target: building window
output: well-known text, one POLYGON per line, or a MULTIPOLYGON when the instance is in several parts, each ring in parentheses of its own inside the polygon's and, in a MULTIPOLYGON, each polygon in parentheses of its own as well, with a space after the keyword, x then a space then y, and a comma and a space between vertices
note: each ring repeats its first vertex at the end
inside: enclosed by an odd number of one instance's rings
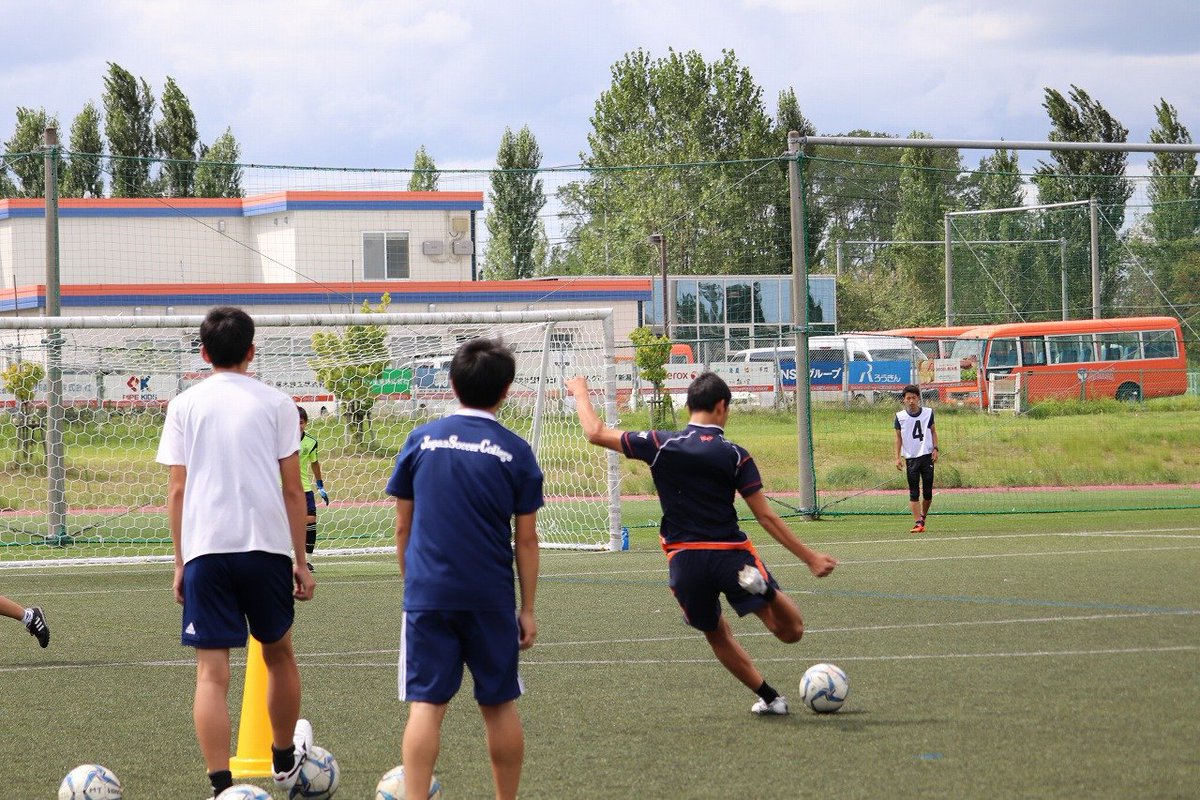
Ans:
POLYGON ((363 232, 363 275, 365 280, 392 280, 409 278, 409 232, 363 232))

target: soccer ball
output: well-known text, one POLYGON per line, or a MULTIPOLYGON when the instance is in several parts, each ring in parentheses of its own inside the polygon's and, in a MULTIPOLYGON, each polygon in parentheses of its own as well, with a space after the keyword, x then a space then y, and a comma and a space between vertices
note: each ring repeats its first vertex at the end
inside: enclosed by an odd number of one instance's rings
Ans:
POLYGON ((324 748, 312 745, 301 768, 294 785, 288 793, 291 800, 302 798, 306 800, 326 800, 334 795, 339 783, 340 769, 336 758, 324 748))
POLYGON ((837 711, 847 699, 849 688, 848 678, 845 672, 833 664, 822 663, 810 667, 805 673, 800 684, 800 690, 803 701, 811 710, 820 713, 831 713, 837 711))
POLYGON ((270 794, 265 790, 257 786, 246 784, 241 784, 230 787, 217 796, 217 800, 271 800, 270 794))
POLYGON ((122 800, 122 787, 116 775, 103 766, 96 764, 84 764, 72 769, 64 778, 59 787, 58 796, 59 800, 122 800))
MULTIPOLYGON (((404 767, 401 765, 389 770, 378 782, 374 796, 375 800, 402 800, 405 796, 405 788, 404 767)), ((439 779, 434 775, 428 794, 428 800, 439 800, 442 796, 442 788, 439 779)))

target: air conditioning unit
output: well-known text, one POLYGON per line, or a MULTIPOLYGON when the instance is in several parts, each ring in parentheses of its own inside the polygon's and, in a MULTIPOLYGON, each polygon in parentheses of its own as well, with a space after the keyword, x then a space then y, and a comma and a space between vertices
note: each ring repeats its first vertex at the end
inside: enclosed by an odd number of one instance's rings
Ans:
POLYGON ((464 239, 462 240, 454 240, 452 243, 452 253, 455 255, 471 255, 473 252, 473 241, 464 239))
POLYGON ((422 253, 426 256, 440 256, 444 254, 445 250, 445 242, 442 240, 424 240, 422 243, 422 253))

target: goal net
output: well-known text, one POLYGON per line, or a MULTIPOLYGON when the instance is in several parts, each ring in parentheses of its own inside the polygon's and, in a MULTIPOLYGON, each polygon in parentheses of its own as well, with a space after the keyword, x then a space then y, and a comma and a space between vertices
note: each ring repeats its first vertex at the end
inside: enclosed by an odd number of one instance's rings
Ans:
MULTIPOLYGON (((394 540, 394 504, 383 492, 399 450, 412 428, 457 408, 449 383, 449 359, 462 341, 481 336, 502 338, 517 357, 517 376, 499 420, 531 442, 544 473, 546 505, 539 514, 539 535, 544 547, 619 548, 618 460, 588 444, 562 391, 565 378, 582 373, 605 392, 607 421, 616 424, 614 351, 611 309, 400 314, 386 313, 258 316, 253 375, 291 396, 308 412, 308 432, 315 437, 329 505, 318 504, 317 556, 388 550, 394 540)), ((169 557, 172 551, 165 510, 166 473, 154 460, 168 401, 209 374, 199 354, 199 316, 0 318, 0 369, 8 376, 0 388, 0 562, 55 559, 151 559, 169 557)))

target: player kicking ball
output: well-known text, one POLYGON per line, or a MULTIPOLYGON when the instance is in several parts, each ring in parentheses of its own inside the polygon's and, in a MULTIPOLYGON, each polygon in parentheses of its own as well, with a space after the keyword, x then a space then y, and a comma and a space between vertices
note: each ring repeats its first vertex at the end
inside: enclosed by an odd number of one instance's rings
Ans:
POLYGON ((625 432, 605 426, 591 405, 586 377, 574 377, 566 383, 576 402, 576 410, 588 442, 649 463, 662 511, 660 539, 668 560, 670 587, 682 609, 687 623, 703 633, 721 665, 759 696, 750 711, 759 715, 787 715, 787 700, 766 682, 722 615, 721 594, 740 617, 754 612, 774 636, 785 643, 798 643, 803 633, 803 619, 797 604, 782 591, 739 525, 733 498, 739 492, 758 522, 775 540, 807 565, 814 577, 825 577, 832 572, 838 560, 807 547, 768 506, 759 472, 749 452, 724 437, 732 392, 715 372, 699 375, 687 389, 688 424, 685 430, 625 432))

